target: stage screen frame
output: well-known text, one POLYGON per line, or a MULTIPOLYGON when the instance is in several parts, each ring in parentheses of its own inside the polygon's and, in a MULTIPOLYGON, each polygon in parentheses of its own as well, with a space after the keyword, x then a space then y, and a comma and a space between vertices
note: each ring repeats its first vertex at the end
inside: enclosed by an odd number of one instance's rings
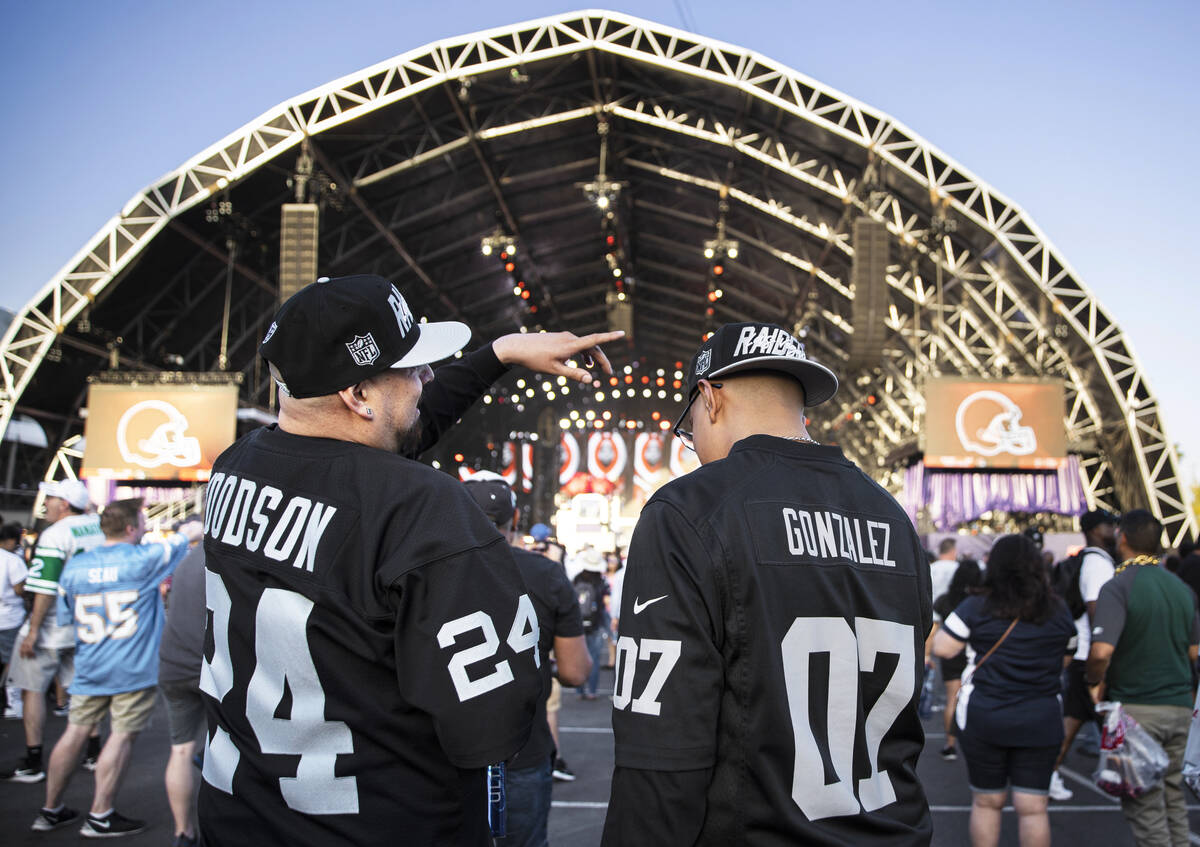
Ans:
POLYGON ((85 425, 85 449, 80 475, 85 478, 198 482, 208 480, 214 459, 236 439, 238 386, 234 381, 173 382, 147 382, 124 382, 94 381, 90 384, 85 425), (148 440, 155 437, 159 439, 157 444, 148 440))
POLYGON ((1065 404, 1065 383, 1056 379, 991 380, 958 377, 929 378, 925 386, 926 409, 924 439, 924 461, 927 468, 969 470, 989 469, 1012 470, 1056 470, 1067 465, 1067 440, 1064 420, 1065 404), (971 438, 970 428, 981 434, 978 418, 993 413, 991 421, 998 421, 1015 409, 1018 416, 1000 439, 971 438), (973 442, 974 449, 963 441, 964 435, 973 442))

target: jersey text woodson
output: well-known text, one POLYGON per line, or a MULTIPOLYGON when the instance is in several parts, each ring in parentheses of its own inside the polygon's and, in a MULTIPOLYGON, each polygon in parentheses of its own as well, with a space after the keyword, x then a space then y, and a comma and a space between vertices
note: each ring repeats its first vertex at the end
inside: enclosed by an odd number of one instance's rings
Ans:
POLYGON ((261 548, 267 558, 281 562, 290 560, 293 567, 314 571, 317 550, 323 535, 337 511, 337 507, 300 495, 291 496, 284 504, 284 492, 279 488, 230 474, 215 473, 210 481, 204 519, 204 534, 215 541, 256 553, 261 548))

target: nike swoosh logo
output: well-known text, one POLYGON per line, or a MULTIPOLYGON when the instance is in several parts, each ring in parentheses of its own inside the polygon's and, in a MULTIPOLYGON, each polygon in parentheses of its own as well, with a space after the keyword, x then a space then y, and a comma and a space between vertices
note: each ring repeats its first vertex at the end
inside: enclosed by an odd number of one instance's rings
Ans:
POLYGON ((643 603, 638 602, 638 600, 635 596, 635 601, 633 609, 633 613, 636 615, 641 613, 644 609, 654 603, 666 598, 669 595, 662 595, 662 596, 650 599, 643 603))

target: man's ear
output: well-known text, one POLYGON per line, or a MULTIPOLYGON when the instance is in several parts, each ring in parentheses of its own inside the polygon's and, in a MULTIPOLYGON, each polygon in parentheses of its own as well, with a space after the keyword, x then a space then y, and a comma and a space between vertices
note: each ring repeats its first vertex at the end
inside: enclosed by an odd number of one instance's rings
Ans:
POLYGON ((701 384, 702 392, 702 400, 706 414, 711 424, 715 422, 724 405, 724 399, 721 392, 713 389, 707 381, 701 384))
POLYGON ((338 395, 350 412, 365 420, 372 420, 374 414, 368 402, 367 396, 368 382, 364 381, 338 391, 338 395))

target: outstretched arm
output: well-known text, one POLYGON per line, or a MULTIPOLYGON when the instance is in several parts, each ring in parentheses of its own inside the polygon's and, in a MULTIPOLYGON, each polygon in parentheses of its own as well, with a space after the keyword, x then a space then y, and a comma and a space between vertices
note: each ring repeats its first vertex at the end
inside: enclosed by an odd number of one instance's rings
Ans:
POLYGON ((521 365, 534 372, 557 376, 562 375, 585 383, 593 379, 591 372, 578 364, 593 367, 598 366, 606 373, 612 374, 611 364, 598 346, 622 338, 623 332, 596 333, 581 337, 569 332, 549 333, 516 333, 500 337, 492 343, 439 367, 424 388, 419 406, 423 428, 417 455, 433 446, 482 394, 512 366, 521 365))
POLYGON ((587 368, 598 366, 607 374, 612 374, 612 366, 600 346, 624 337, 623 330, 579 336, 569 332, 539 333, 516 333, 500 337, 494 341, 492 347, 498 359, 506 365, 521 365, 534 372, 557 376, 561 375, 587 384, 595 377, 587 368))

